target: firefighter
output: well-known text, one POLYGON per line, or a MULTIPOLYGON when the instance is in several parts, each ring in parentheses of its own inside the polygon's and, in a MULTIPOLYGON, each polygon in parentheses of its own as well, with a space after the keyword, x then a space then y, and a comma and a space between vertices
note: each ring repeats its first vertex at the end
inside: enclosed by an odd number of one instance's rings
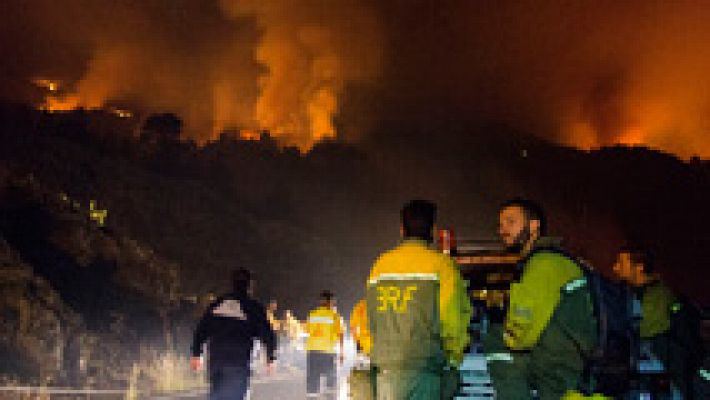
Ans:
POLYGON ((615 274, 632 287, 640 298, 641 308, 641 319, 639 327, 639 335, 643 345, 643 356, 655 358, 661 361, 670 376, 673 383, 686 398, 689 391, 687 375, 689 363, 689 353, 695 340, 694 336, 687 333, 693 329, 688 327, 688 321, 684 318, 674 318, 674 313, 682 310, 682 305, 669 288, 665 285, 660 276, 655 270, 651 254, 640 249, 628 247, 621 250, 613 267, 615 274), (675 332, 671 332, 673 322, 675 332))
POLYGON ((519 280, 511 284, 508 309, 503 325, 492 325, 484 342, 490 373, 498 398, 507 400, 532 398, 532 390, 536 391, 540 399, 574 398, 573 394, 582 384, 585 359, 595 347, 597 339, 597 325, 593 311, 593 304, 580 266, 559 248, 559 241, 541 236, 546 233, 546 223, 542 209, 533 202, 523 199, 514 199, 502 204, 499 213, 499 233, 503 242, 510 250, 520 252, 522 257, 519 266, 521 273, 519 280))
POLYGON ((210 400, 224 400, 229 399, 238 400, 245 399, 248 388, 250 372, 249 366, 254 339, 258 338, 266 348, 267 372, 270 372, 272 364, 275 359, 276 341, 275 335, 267 320, 264 307, 250 297, 252 281, 250 272, 245 269, 239 269, 233 272, 233 291, 219 298, 209 306, 199 322, 195 331, 192 346, 191 366, 193 370, 200 370, 202 349, 205 342, 209 342, 209 364, 208 373, 211 386, 210 400))
POLYGON ((453 258, 429 248, 433 240, 436 206, 427 200, 413 200, 406 204, 401 211, 400 233, 403 240, 399 246, 381 255, 372 267, 367 284, 367 314, 372 342, 370 357, 376 372, 376 398, 382 400, 428 400, 441 398, 442 375, 446 369, 458 367, 463 359, 463 352, 469 341, 468 328, 471 315, 471 308, 462 278, 453 258))
POLYGON ((702 344, 700 348, 701 352, 698 364, 692 378, 692 385, 693 393, 691 399, 705 399, 710 398, 710 309, 704 307, 701 311, 699 327, 699 337, 702 344))
POLYGON ((332 292, 325 290, 320 295, 319 306, 310 312, 306 324, 306 329, 308 336, 306 343, 306 353, 307 368, 306 375, 307 397, 311 398, 320 396, 320 382, 321 376, 326 376, 326 393, 328 397, 335 397, 337 389, 336 356, 341 365, 343 361, 343 328, 342 319, 335 309, 335 297, 332 292), (340 349, 340 353, 338 357, 338 349, 340 349))
POLYGON ((291 311, 292 310, 286 310, 284 316, 284 328, 287 334, 289 341, 293 342, 297 342, 300 338, 303 331, 301 324, 291 311))
POLYGON ((266 311, 267 320, 268 320, 272 328, 276 332, 280 332, 282 329, 282 321, 276 317, 276 313, 278 308, 278 304, 277 300, 273 299, 269 301, 266 311))
POLYGON ((651 343, 653 355, 666 362, 668 349, 667 336, 671 326, 671 315, 677 302, 671 291, 662 281, 659 275, 653 271, 653 267, 648 253, 636 249, 626 248, 621 250, 613 267, 613 271, 624 281, 637 291, 641 300, 641 307, 640 338, 651 343))
POLYGON ((369 354, 372 343, 372 340, 369 331, 367 319, 367 305, 365 299, 362 299, 357 302, 352 311, 349 323, 351 332, 357 348, 358 353, 369 354))
POLYGON ((358 400, 371 400, 375 397, 374 371, 371 367, 368 356, 372 346, 372 339, 369 332, 367 317, 367 305, 365 299, 361 299, 355 305, 351 313, 349 324, 351 333, 356 345, 357 353, 356 360, 348 378, 350 398, 358 400))

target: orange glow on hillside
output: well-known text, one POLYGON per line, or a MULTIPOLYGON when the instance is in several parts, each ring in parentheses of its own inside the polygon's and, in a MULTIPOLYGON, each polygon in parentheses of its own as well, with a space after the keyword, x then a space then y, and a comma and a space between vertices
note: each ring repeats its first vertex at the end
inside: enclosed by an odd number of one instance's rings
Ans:
POLYGON ((51 92, 55 92, 59 90, 61 86, 61 82, 56 80, 41 78, 32 79, 32 83, 36 86, 47 90, 51 92))
POLYGON ((646 103, 639 104, 634 107, 622 107, 620 112, 620 123, 606 127, 611 129, 605 130, 588 119, 578 117, 575 121, 562 124, 559 136, 563 143, 585 150, 595 149, 605 146, 619 145, 642 146, 676 155, 681 158, 688 159, 694 156, 707 157, 710 152, 710 120, 698 105, 697 99, 690 98, 681 100, 677 99, 676 103, 653 101, 649 99, 646 103))
POLYGON ((243 129, 239 131, 239 138, 243 140, 250 140, 257 141, 261 139, 261 133, 257 130, 247 129, 243 129))
POLYGON ((59 96, 55 96, 51 95, 46 97, 45 101, 39 108, 46 111, 50 112, 54 112, 71 111, 76 109, 80 107, 79 101, 79 97, 75 95, 59 96))

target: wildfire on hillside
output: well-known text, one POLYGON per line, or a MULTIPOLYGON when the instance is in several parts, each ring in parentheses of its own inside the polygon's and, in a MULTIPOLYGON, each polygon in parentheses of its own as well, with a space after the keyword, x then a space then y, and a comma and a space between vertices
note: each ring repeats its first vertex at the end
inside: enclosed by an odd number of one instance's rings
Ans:
POLYGON ((201 144, 218 138, 223 132, 245 127, 269 132, 280 145, 296 146, 306 153, 318 141, 342 136, 355 139, 374 133, 379 122, 423 118, 429 123, 464 120, 483 125, 497 124, 584 149, 619 144, 648 146, 686 158, 710 156, 710 78, 709 26, 710 8, 707 2, 659 2, 635 1, 570 2, 551 0, 541 5, 524 2, 417 1, 305 0, 296 7, 287 0, 202 0, 134 2, 102 2, 35 0, 24 6, 21 15, 0 13, 1 38, 26 37, 26 41, 7 41, 4 66, 48 92, 42 109, 53 112, 75 109, 104 109, 112 104, 133 104, 137 109, 174 113, 184 122, 182 135, 201 144), (45 77, 62 77, 62 82, 45 77))

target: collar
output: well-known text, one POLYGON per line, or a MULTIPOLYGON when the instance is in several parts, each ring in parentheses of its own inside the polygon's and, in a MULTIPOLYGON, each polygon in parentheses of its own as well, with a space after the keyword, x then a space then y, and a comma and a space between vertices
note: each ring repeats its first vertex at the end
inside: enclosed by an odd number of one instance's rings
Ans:
POLYGON ((427 247, 427 249, 430 245, 430 243, 425 240, 419 238, 407 237, 408 238, 403 238, 401 242, 401 245, 414 246, 418 246, 427 247))

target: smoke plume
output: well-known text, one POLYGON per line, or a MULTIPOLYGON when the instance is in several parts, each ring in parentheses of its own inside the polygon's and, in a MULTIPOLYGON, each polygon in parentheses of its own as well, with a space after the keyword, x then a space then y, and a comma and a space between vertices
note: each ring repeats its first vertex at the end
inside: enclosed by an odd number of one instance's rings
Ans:
POLYGON ((26 80, 59 79, 65 84, 47 98, 46 108, 57 110, 104 107, 110 104, 126 104, 147 111, 174 112, 185 120, 186 134, 200 141, 213 138, 224 130, 268 130, 285 144, 296 145, 305 150, 320 138, 336 136, 333 120, 348 81, 375 78, 381 56, 372 44, 380 41, 376 18, 357 2, 339 3, 328 1, 240 1, 164 0, 99 2, 86 0, 53 1, 49 0, 11 1, 3 7, 8 9, 5 41, 6 55, 24 58, 15 65, 5 64, 5 72, 26 80), (20 43, 11 43, 6 39, 17 35, 24 34, 20 43))
POLYGON ((390 59, 385 79, 395 82, 392 96, 395 102, 415 107, 414 115, 444 108, 455 119, 496 121, 550 139, 584 148, 591 148, 618 143, 647 145, 686 157, 693 155, 710 156, 710 46, 710 3, 698 1, 649 2, 645 1, 574 1, 557 0, 544 2, 526 1, 480 2, 464 1, 418 2, 415 7, 405 0, 382 6, 385 19, 392 22, 388 32, 396 34, 392 48, 397 48, 397 58, 390 59), (413 97, 430 101, 410 104, 413 97))
POLYGON ((315 141, 337 137, 333 119, 338 110, 339 101, 348 82, 374 79, 378 74, 381 55, 377 45, 382 41, 376 16, 360 2, 352 0, 337 2, 326 0, 309 0, 296 2, 267 0, 222 0, 221 4, 228 14, 234 17, 255 17, 261 35, 256 51, 256 59, 267 70, 259 78, 259 95, 255 108, 255 117, 260 128, 266 129, 303 148, 310 148, 315 141))
MULTIPOLYGON (((710 157, 710 23, 710 3, 701 1, 517 1, 483 2, 460 0, 299 0, 117 0, 109 2, 86 0, 6 0, 0 3, 0 85, 7 91, 9 81, 30 81, 44 78, 61 79, 65 85, 51 96, 55 108, 88 107, 123 104, 146 111, 175 112, 185 121, 186 135, 203 141, 214 137, 224 129, 268 130, 283 142, 307 150, 315 141, 339 135, 364 121, 426 119, 428 123, 442 116, 461 123, 496 122, 566 144, 588 149, 617 143, 642 144, 687 157, 694 155, 710 157)), ((445 125, 432 134, 446 134, 445 125)))

